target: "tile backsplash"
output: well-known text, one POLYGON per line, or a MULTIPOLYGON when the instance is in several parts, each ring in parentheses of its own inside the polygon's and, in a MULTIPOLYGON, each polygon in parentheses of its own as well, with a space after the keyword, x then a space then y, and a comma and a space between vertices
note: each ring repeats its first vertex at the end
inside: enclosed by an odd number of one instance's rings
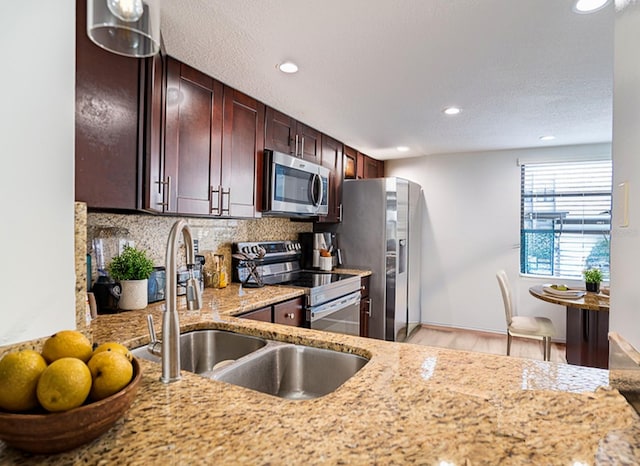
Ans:
MULTIPOLYGON (((190 218, 186 219, 191 228, 194 239, 198 239, 198 248, 201 254, 207 251, 225 255, 225 261, 229 274, 231 263, 231 246, 232 242, 251 241, 292 240, 297 238, 299 232, 310 232, 314 229, 312 222, 304 222, 292 221, 286 218, 269 218, 256 219, 220 219, 190 218)), ((120 238, 126 241, 133 241, 136 247, 145 250, 156 266, 163 266, 165 262, 167 239, 172 226, 180 218, 145 214, 87 213, 87 253, 92 255, 92 276, 94 281, 96 276, 96 259, 92 244, 94 239, 100 237, 120 238)), ((116 244, 115 240, 109 243, 116 244)))

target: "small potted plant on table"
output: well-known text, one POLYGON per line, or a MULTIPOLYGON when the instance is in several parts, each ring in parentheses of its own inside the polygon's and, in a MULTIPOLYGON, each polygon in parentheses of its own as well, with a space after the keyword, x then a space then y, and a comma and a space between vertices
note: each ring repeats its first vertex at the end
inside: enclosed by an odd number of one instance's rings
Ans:
POLYGON ((590 292, 598 293, 600 288, 600 284, 602 280, 602 275, 601 271, 597 268, 591 268, 583 271, 583 275, 585 280, 586 290, 590 292))
POLYGON ((146 252, 130 246, 126 246, 120 255, 114 257, 108 268, 110 276, 121 285, 121 294, 118 303, 118 307, 123 310, 144 309, 148 303, 148 280, 153 270, 153 261, 146 256, 146 252))

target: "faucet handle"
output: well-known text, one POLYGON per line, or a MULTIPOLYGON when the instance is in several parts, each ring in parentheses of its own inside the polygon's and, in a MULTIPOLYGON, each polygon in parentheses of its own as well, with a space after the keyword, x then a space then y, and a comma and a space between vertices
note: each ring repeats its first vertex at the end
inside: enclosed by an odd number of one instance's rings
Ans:
POLYGON ((150 338, 150 342, 153 343, 157 342, 157 338, 154 326, 154 322, 152 314, 148 314, 147 317, 147 325, 150 338))
POLYGON ((147 323, 150 340, 149 344, 147 346, 148 351, 153 354, 157 356, 161 355, 161 342, 158 341, 154 327, 154 322, 152 314, 147 314, 147 323))

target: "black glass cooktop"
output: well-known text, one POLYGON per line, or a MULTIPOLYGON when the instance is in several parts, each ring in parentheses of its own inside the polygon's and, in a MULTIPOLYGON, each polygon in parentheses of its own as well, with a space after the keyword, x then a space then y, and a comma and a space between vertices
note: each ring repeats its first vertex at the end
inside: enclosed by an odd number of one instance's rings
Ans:
POLYGON ((350 278, 354 277, 354 274, 347 274, 330 272, 301 271, 288 280, 280 282, 280 284, 310 288, 326 285, 350 278))

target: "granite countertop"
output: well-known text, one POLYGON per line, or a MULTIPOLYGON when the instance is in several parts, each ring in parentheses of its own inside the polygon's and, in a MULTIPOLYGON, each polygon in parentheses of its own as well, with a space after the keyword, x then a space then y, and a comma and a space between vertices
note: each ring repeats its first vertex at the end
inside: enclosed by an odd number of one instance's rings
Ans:
MULTIPOLYGON (((232 284, 224 290, 206 290, 203 311, 180 311, 181 329, 221 328, 270 338, 357 353, 371 359, 366 366, 333 393, 313 400, 299 401, 285 400, 184 372, 182 381, 166 385, 159 381, 161 366, 142 359, 143 379, 134 404, 109 432, 87 445, 56 456, 29 456, 0 443, 0 464, 402 464, 589 464, 635 464, 640 462, 640 418, 620 394, 607 386, 609 374, 606 370, 383 341, 240 319, 233 315, 300 295, 298 290, 282 286, 247 290, 239 297, 239 286, 232 284)), ((99 317, 91 324, 95 342, 114 339, 134 347, 148 342, 145 316, 150 312, 156 317, 156 328, 160 330, 161 306, 153 305, 149 309, 99 317)))

